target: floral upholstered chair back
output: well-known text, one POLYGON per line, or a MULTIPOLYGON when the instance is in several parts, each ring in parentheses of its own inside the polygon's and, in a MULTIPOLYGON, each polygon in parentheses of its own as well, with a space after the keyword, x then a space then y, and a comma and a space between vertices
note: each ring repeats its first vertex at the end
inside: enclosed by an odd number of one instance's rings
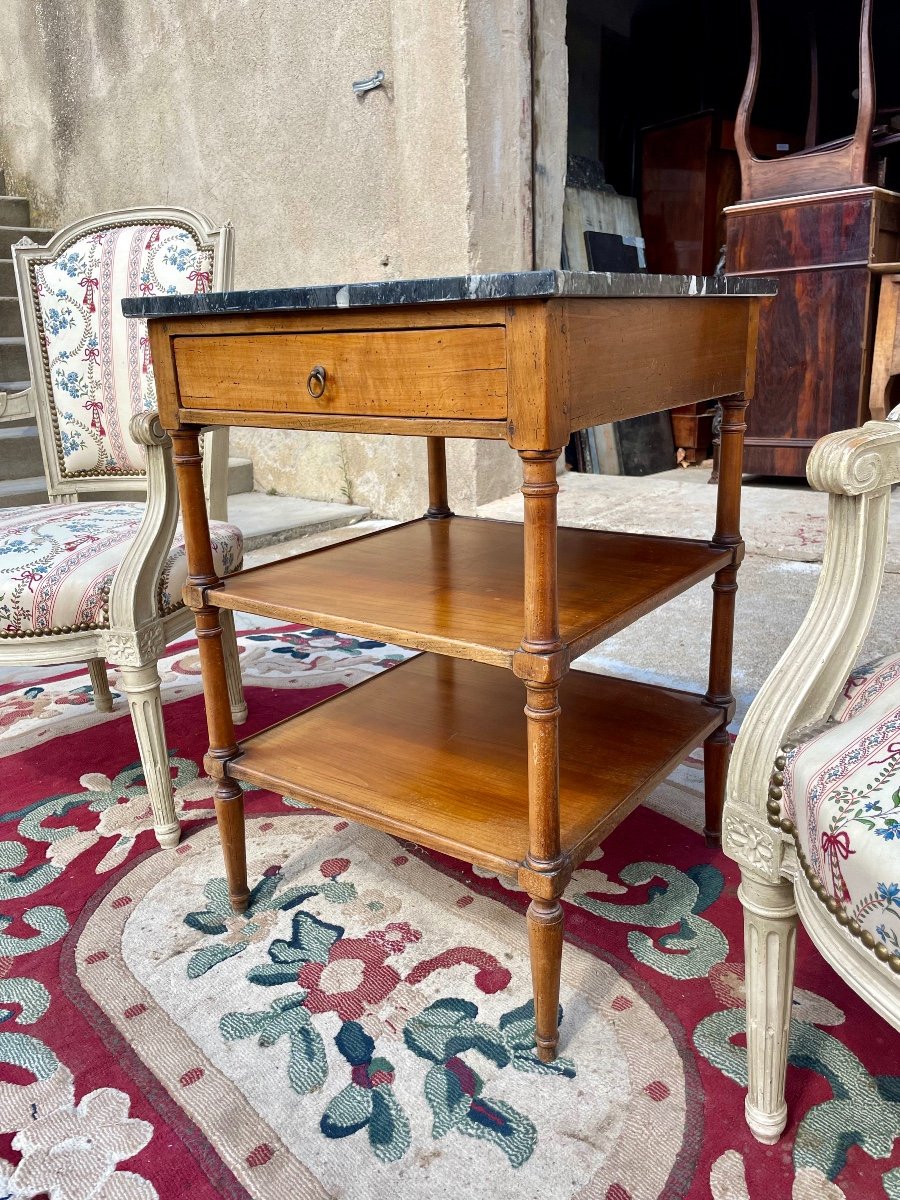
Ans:
POLYGON ((144 473, 144 451, 129 435, 129 422, 136 413, 157 406, 146 322, 124 318, 120 303, 126 296, 186 294, 222 289, 230 284, 230 229, 210 230, 199 215, 177 210, 110 214, 65 232, 64 244, 16 248, 17 278, 27 326, 29 356, 50 495, 108 490, 112 481, 119 490, 136 487, 144 473))

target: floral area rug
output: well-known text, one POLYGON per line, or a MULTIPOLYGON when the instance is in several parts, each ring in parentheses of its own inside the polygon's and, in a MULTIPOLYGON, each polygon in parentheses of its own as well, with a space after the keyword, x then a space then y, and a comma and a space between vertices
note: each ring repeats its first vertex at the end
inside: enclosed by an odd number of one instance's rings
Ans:
MULTIPOLYGON (((548 1067, 535 1058, 523 894, 508 882, 267 793, 247 792, 251 907, 241 918, 230 912, 202 760, 206 733, 194 646, 186 642, 162 664, 167 728, 184 839, 175 852, 158 850, 128 715, 97 718, 86 678, 73 674, 0 693, 3 798, 0 816, 0 1196, 9 1200, 165 1200, 474 1197, 495 1200, 781 1200, 900 1197, 900 1038, 847 989, 801 935, 789 1078, 791 1124, 777 1147, 758 1146, 743 1124, 743 970, 736 869, 686 825, 645 807, 633 814, 577 874, 567 894, 560 1059, 548 1067)), ((240 637, 253 731, 399 662, 406 652, 317 629, 264 630, 240 637)), ((696 765, 681 768, 681 788, 701 783, 696 765)))

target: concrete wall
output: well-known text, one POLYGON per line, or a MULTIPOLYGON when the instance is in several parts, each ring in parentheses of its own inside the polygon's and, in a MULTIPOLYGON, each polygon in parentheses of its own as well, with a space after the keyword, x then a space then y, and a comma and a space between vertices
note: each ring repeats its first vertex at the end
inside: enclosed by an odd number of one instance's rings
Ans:
MULTIPOLYGON (((31 197, 35 221, 57 227, 87 213, 152 202, 181 203, 236 225, 236 286, 331 282, 530 267, 532 254, 529 0, 214 0, 6 0, 0 7, 0 158, 10 190, 31 197), (350 82, 384 69, 383 89, 356 98, 350 82)), ((416 440, 241 431, 233 439, 234 448, 253 457, 257 487, 327 499, 351 497, 381 513, 409 517, 426 504, 424 447, 416 440)), ((519 482, 518 463, 505 445, 458 443, 450 448, 453 501, 460 512, 513 489, 519 482)))

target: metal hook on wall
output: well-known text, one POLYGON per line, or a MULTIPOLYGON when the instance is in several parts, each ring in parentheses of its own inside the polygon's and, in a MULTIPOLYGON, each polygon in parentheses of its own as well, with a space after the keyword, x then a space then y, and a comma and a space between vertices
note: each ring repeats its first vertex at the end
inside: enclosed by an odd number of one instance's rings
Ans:
POLYGON ((383 70, 378 70, 370 77, 365 79, 352 82, 352 89, 355 94, 360 95, 379 88, 383 85, 385 74, 383 70))

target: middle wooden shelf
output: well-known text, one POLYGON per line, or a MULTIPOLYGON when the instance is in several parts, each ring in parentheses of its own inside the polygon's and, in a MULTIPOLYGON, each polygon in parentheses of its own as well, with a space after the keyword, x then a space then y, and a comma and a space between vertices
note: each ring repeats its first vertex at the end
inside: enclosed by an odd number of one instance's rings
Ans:
MULTIPOLYGON (((232 575, 207 596, 216 607, 312 624, 414 648, 510 668, 524 631, 524 557, 522 524, 452 516, 443 520, 419 520, 232 575)), ((736 550, 694 540, 560 527, 558 533, 560 635, 569 661, 730 563, 736 550)))

